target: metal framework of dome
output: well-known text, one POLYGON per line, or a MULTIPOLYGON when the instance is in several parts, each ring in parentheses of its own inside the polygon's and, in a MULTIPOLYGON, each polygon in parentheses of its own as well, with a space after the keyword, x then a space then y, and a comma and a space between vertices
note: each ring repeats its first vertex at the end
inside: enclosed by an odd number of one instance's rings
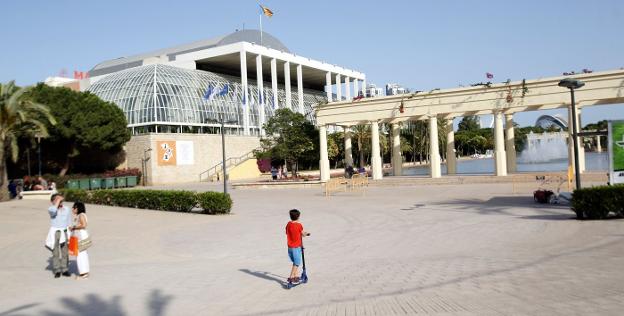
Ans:
MULTIPOLYGON (((249 100, 244 100, 240 78, 198 70, 185 69, 161 64, 152 64, 116 72, 106 76, 91 85, 89 91, 103 99, 114 103, 122 109, 128 121, 128 126, 136 134, 151 132, 173 132, 218 133, 221 117, 225 116, 227 134, 242 134, 244 123, 244 107, 249 105, 251 133, 256 135, 260 132, 259 119, 260 100, 265 100, 265 118, 271 117, 276 109, 273 103, 273 93, 271 89, 264 89, 264 97, 259 94, 257 84, 254 80, 249 80, 249 100), (229 88, 227 95, 215 97, 209 101, 204 98, 205 92, 209 86, 221 89, 227 84, 229 88)), ((311 107, 326 99, 321 91, 304 89, 304 106, 306 118, 312 122, 315 118, 311 107)), ((284 86, 278 88, 278 104, 283 105, 286 97, 284 86)), ((292 92, 292 107, 297 109, 298 103, 297 92, 292 92)), ((265 86, 270 84, 265 82, 265 86)))

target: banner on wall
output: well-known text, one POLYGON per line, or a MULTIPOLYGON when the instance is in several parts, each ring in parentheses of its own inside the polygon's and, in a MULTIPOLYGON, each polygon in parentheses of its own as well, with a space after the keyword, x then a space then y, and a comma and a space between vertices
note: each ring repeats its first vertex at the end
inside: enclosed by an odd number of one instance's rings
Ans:
POLYGON ((159 166, 194 165, 194 146, 193 141, 157 141, 157 161, 159 166))
POLYGON ((611 184, 624 183, 624 121, 620 120, 621 121, 609 121, 608 128, 608 140, 610 172, 609 176, 611 184))

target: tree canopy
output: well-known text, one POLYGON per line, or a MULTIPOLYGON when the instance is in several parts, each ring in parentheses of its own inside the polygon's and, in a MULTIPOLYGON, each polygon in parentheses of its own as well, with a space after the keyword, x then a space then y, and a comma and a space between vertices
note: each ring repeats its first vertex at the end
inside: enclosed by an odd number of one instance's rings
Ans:
POLYGON ((479 121, 479 117, 477 116, 467 116, 463 117, 458 126, 458 131, 476 131, 480 129, 481 127, 479 121))
POLYGON ((40 83, 29 92, 30 97, 34 100, 48 105, 52 113, 59 123, 55 127, 48 126, 50 136, 46 141, 50 148, 47 158, 58 162, 61 176, 66 173, 75 159, 81 159, 90 160, 90 157, 97 157, 101 155, 114 155, 120 152, 124 144, 129 140, 131 136, 127 128, 127 121, 121 109, 111 102, 105 102, 92 93, 74 91, 67 88, 53 87, 40 83))

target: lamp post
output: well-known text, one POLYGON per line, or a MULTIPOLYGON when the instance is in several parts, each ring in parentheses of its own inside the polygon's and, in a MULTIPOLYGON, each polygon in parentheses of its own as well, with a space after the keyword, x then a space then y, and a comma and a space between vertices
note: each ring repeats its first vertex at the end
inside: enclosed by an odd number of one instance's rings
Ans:
POLYGON ((42 173, 42 169, 41 150, 41 135, 37 134, 36 136, 38 144, 38 176, 41 177, 42 173))
POLYGON ((222 151, 222 161, 223 183, 223 190, 224 194, 227 194, 227 171, 226 162, 225 139, 225 132, 224 128, 226 123, 231 124, 237 123, 237 121, 232 120, 226 121, 225 119, 225 115, 223 112, 220 116, 220 120, 210 119, 207 120, 220 123, 220 127, 222 151))
POLYGON ((580 189, 581 187, 580 169, 579 162, 578 144, 577 123, 577 119, 575 103, 575 99, 574 90, 582 87, 586 84, 583 82, 575 79, 569 78, 561 80, 558 84, 558 86, 570 89, 571 97, 572 126, 572 131, 571 135, 573 139, 573 143, 574 165, 575 177, 576 189, 580 189))

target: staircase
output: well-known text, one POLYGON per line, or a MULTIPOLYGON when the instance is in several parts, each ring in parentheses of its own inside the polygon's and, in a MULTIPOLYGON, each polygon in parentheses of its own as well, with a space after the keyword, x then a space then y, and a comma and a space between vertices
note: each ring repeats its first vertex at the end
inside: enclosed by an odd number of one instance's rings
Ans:
MULTIPOLYGON (((203 172, 199 174, 199 182, 211 182, 218 181, 223 178, 223 164, 224 163, 220 162, 203 172)), ((254 149, 249 152, 242 155, 238 157, 231 157, 226 160, 226 169, 230 174, 230 170, 244 163, 250 159, 256 158, 254 152, 262 149, 262 147, 257 147, 259 148, 254 149)))

